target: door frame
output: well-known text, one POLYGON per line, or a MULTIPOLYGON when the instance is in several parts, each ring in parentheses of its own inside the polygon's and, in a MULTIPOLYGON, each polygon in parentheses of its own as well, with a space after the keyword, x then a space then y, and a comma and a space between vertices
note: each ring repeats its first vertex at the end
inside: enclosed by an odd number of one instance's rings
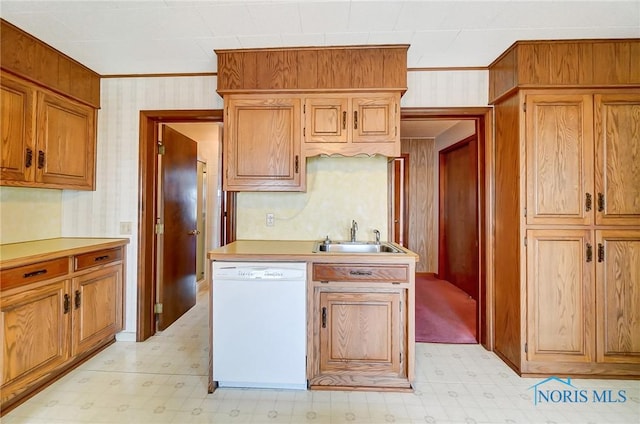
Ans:
POLYGON ((156 270, 157 260, 155 228, 155 219, 157 215, 157 186, 158 124, 163 123, 186 122, 208 122, 223 123, 223 109, 214 110, 156 110, 140 111, 139 158, 138 237, 137 309, 136 341, 144 341, 155 334, 155 319, 154 308, 156 289, 156 270))
POLYGON ((493 317, 494 305, 493 301, 494 261, 493 247, 494 243, 493 231, 494 201, 494 168, 493 107, 451 107, 449 108, 401 108, 401 120, 442 119, 474 120, 476 127, 478 150, 478 166, 479 170, 478 185, 478 202, 479 266, 479 275, 480 281, 478 305, 477 334, 478 341, 488 350, 493 350, 494 344, 494 321, 493 317))

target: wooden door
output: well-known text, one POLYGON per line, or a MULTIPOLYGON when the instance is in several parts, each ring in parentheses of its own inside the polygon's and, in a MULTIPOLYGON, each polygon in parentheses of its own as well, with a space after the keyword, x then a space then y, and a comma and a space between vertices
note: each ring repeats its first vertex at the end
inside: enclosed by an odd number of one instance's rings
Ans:
POLYGON ((592 97, 588 95, 546 95, 527 95, 525 116, 526 134, 526 214, 527 224, 589 224, 593 222, 593 140, 592 117, 592 97))
POLYGON ((39 93, 37 111, 39 126, 37 130, 38 148, 34 155, 34 164, 36 168, 36 181, 47 184, 64 186, 65 188, 84 189, 90 190, 94 189, 95 135, 95 110, 91 108, 48 93, 39 93))
POLYGON ((597 345, 597 362, 630 363, 640 364, 640 230, 602 230, 596 232, 596 238, 598 254, 596 263, 597 345))
POLYGON ((350 132, 350 128, 351 118, 349 114, 349 102, 347 96, 337 97, 332 97, 319 96, 305 98, 304 115, 305 124, 304 131, 304 138, 306 143, 347 143, 350 132))
POLYGON ((479 237, 478 206, 478 167, 477 136, 475 134, 439 152, 439 261, 438 274, 439 278, 446 280, 460 288, 477 301, 479 300, 479 237))
POLYGON ((163 230, 158 245, 159 259, 158 292, 159 302, 162 306, 162 312, 158 313, 157 330, 164 330, 196 303, 197 200, 197 143, 167 126, 162 125, 162 142, 165 153, 159 156, 161 163, 160 167, 159 202, 158 208, 162 215, 163 230))
POLYGON ((640 92, 632 94, 595 95, 595 106, 596 180, 596 223, 603 225, 619 224, 624 225, 640 225, 640 92))
POLYGON ((69 280, 62 280, 9 296, 3 296, 0 300, 0 314, 2 349, 2 403, 6 396, 21 390, 31 382, 50 372, 68 360, 70 356, 70 317, 71 313, 70 298, 65 298, 69 289, 69 280))
POLYGON ((376 376, 383 382, 385 377, 389 378, 406 377, 406 368, 402 359, 406 342, 403 329, 402 308, 405 303, 403 289, 391 292, 321 292, 319 303, 320 308, 319 357, 319 370, 322 375, 335 374, 335 381, 345 385, 356 376, 376 376), (353 374, 350 378, 347 374, 353 374))
POLYGON ((594 358, 594 342, 595 338, 593 265, 594 255, 591 231, 587 230, 528 230, 526 238, 527 242, 527 307, 526 315, 527 325, 527 360, 534 361, 591 362, 594 358))
POLYGON ((302 171, 305 165, 300 157, 301 141, 301 99, 294 97, 262 96, 257 95, 247 98, 235 98, 231 95, 227 103, 225 121, 225 135, 224 177, 223 184, 226 191, 258 191, 262 190, 277 191, 292 191, 301 190, 303 186, 302 171))
POLYGON ((0 178, 3 184, 9 181, 21 182, 33 180, 35 139, 35 89, 30 86, 8 78, 4 74, 0 78, 1 87, 0 94, 1 131, 0 136, 0 178))
POLYGON ((398 109, 399 99, 399 95, 379 96, 363 96, 355 96, 351 102, 351 107, 352 113, 351 120, 352 142, 359 143, 394 142, 399 139, 399 113, 398 109))
POLYGON ((109 338, 122 329, 123 323, 122 299, 123 287, 122 265, 118 264, 100 269, 73 279, 72 290, 73 303, 72 326, 73 335, 72 342, 72 356, 77 355, 87 351, 101 342, 109 338))
POLYGON ((390 182, 389 186, 390 192, 390 211, 391 215, 390 224, 390 239, 394 242, 408 248, 409 239, 408 238, 408 224, 409 198, 408 194, 409 190, 409 154, 403 154, 399 157, 394 158, 389 163, 390 170, 389 171, 390 182))

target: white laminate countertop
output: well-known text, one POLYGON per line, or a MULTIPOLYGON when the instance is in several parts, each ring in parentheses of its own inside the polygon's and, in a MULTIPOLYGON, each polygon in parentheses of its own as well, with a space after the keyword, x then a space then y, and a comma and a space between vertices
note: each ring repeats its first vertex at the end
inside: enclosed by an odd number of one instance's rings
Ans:
POLYGON ((45 260, 84 253, 100 249, 104 249, 117 247, 125 245, 129 243, 129 238, 55 238, 6 244, 0 244, 0 269, 8 268, 22 265, 36 261, 45 260))
POLYGON ((418 262, 417 254, 398 245, 393 245, 403 250, 405 254, 391 253, 343 253, 313 252, 316 241, 284 240, 238 240, 208 252, 208 259, 216 261, 240 261, 244 260, 257 261, 276 261, 333 262, 351 262, 356 261, 364 263, 388 263, 414 261, 418 262))

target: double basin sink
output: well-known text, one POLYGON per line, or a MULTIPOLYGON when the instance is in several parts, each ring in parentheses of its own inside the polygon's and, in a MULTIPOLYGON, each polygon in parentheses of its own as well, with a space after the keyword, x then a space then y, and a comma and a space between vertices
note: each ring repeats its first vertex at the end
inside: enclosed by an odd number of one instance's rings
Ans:
POLYGON ((315 244, 313 252, 316 253, 322 252, 331 253, 348 253, 352 254, 357 253, 395 253, 400 254, 405 252, 391 244, 386 242, 362 242, 340 241, 319 241, 315 244))

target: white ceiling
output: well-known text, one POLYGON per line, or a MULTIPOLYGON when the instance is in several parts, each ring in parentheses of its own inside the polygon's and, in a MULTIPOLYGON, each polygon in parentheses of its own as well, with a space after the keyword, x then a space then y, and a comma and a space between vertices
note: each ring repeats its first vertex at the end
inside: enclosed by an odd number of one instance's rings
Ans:
POLYGON ((640 1, 466 1, 262 0, 195 1, 163 0, 131 1, 96 1, 86 0, 62 1, 0 0, 1 17, 103 75, 178 73, 210 73, 216 71, 215 49, 269 47, 380 44, 409 44, 408 68, 441 67, 485 67, 515 41, 521 39, 616 38, 640 38, 640 1))

